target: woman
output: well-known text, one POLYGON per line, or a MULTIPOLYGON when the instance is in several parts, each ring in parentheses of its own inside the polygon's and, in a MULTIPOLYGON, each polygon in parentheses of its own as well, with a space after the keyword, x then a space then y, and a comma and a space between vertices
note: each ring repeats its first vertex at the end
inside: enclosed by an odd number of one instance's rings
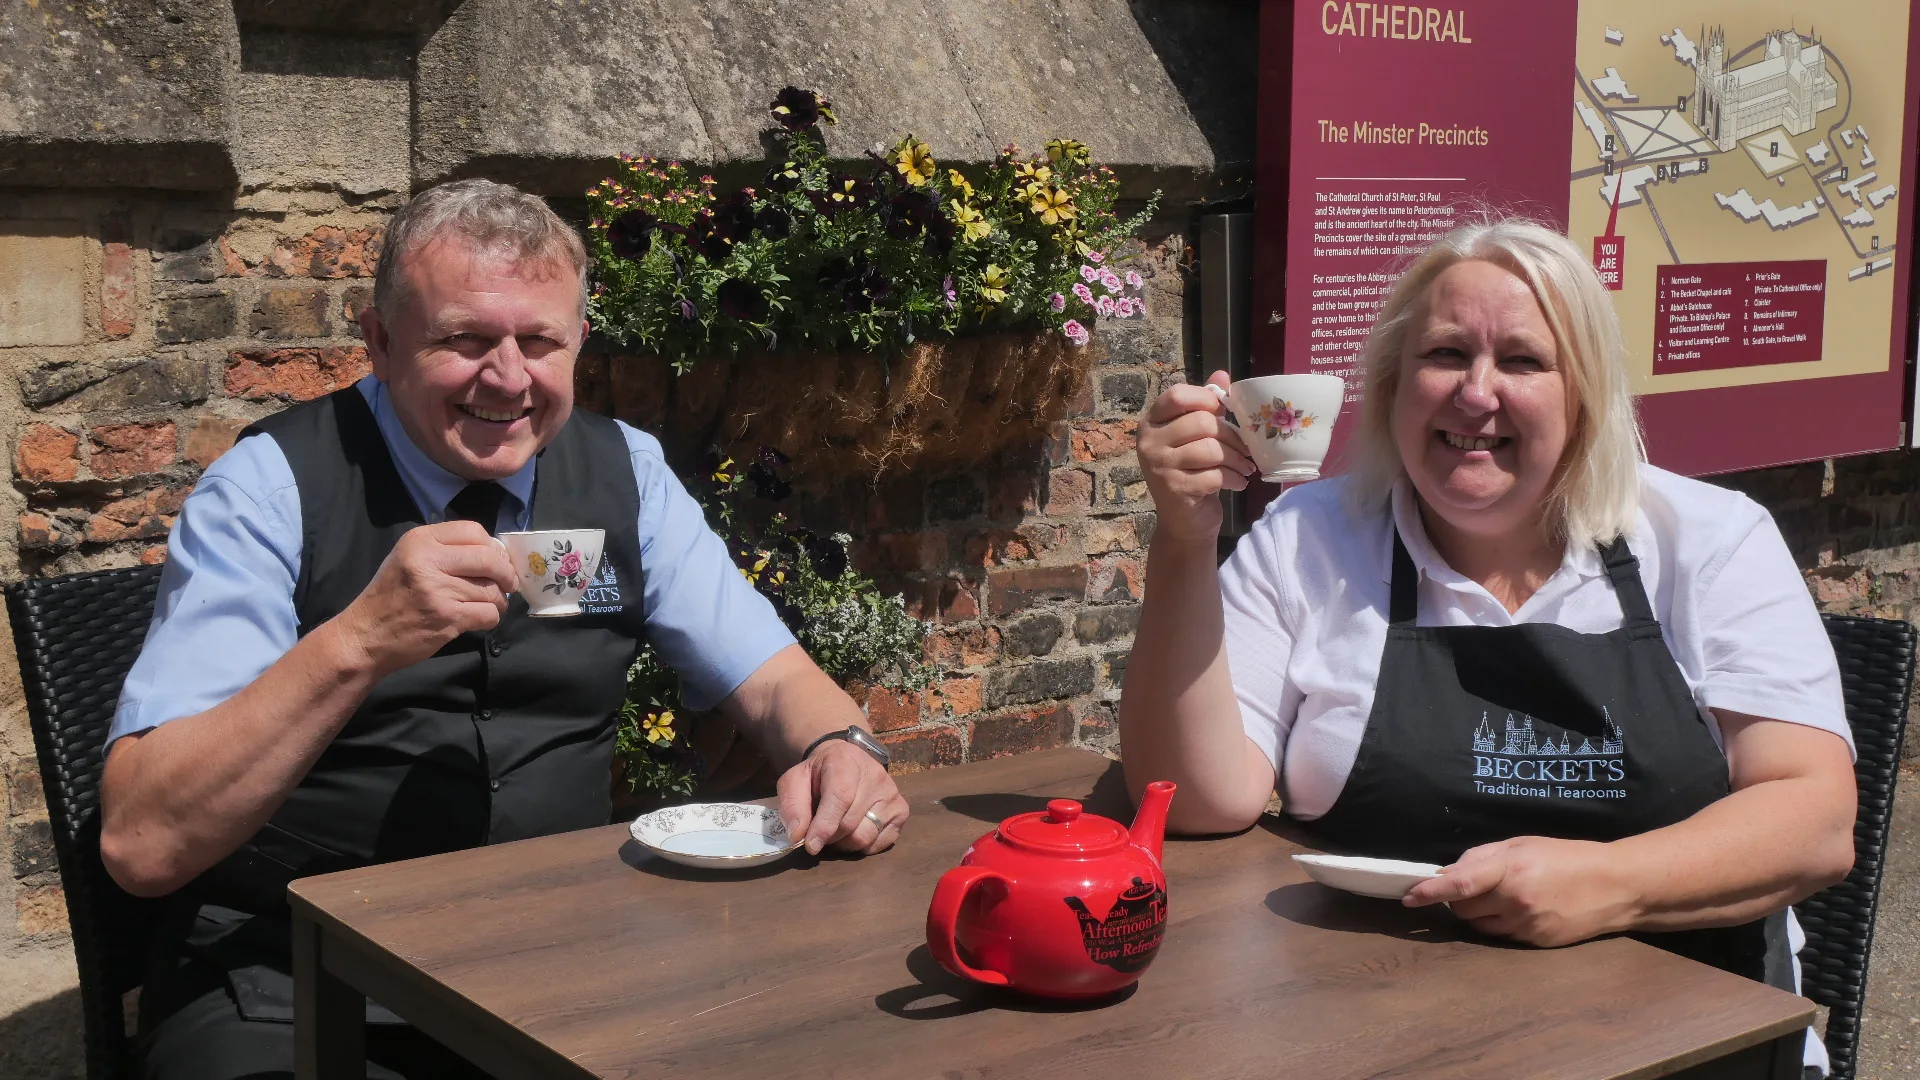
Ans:
POLYGON ((1220 489, 1243 490, 1255 470, 1209 389, 1175 385, 1157 399, 1139 433, 1139 458, 1159 515, 1151 550, 1152 578, 1129 666, 1120 730, 1129 783, 1179 782, 1170 828, 1192 834, 1237 831, 1255 822, 1274 792, 1331 847, 1446 865, 1405 897, 1409 907, 1445 903, 1481 931, 1547 947, 1623 931, 1753 978, 1792 986, 1784 908, 1844 876, 1851 866, 1855 787, 1835 659, 1806 589, 1769 514, 1742 496, 1645 465, 1617 316, 1581 252, 1562 235, 1528 222, 1461 227, 1428 249, 1396 284, 1365 346, 1363 411, 1349 445, 1350 475, 1286 491, 1216 570, 1220 489))

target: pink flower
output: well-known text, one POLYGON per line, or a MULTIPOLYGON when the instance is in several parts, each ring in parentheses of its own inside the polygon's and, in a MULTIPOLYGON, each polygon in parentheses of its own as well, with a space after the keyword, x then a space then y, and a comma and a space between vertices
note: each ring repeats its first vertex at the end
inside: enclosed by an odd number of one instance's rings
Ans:
POLYGON ((1135 300, 1123 297, 1117 301, 1115 305, 1118 316, 1122 318, 1131 318, 1135 313, 1135 300))
POLYGON ((566 553, 559 564, 559 572, 561 576, 570 578, 578 574, 582 566, 582 558, 578 551, 566 553))
POLYGON ((1083 265, 1080 269, 1080 274, 1084 281, 1089 283, 1098 279, 1100 275, 1099 270, 1090 265, 1083 265))
POLYGON ((1120 278, 1110 270, 1101 272, 1101 283, 1109 292, 1118 293, 1124 286, 1120 278))
POLYGON ((1093 251, 1088 254, 1089 260, 1096 265, 1102 263, 1105 257, 1103 254, 1097 251, 1093 251))
POLYGON ((1125 276, 1126 284, 1133 288, 1141 288, 1143 285, 1143 278, 1137 271, 1129 270, 1125 276))
POLYGON ((1062 332, 1074 346, 1083 346, 1089 341, 1090 335, 1087 329, 1076 320, 1068 320, 1062 327, 1062 332))
POLYGON ((1110 317, 1115 314, 1116 306, 1112 296, 1100 295, 1095 303, 1096 312, 1102 317, 1110 317))
POLYGON ((1084 303, 1090 305, 1094 304, 1094 297, 1092 292, 1086 283, 1076 283, 1072 288, 1073 294, 1084 303))
POLYGON ((1052 295, 1050 302, 1051 309, 1055 312, 1063 312, 1065 307, 1066 301, 1065 296, 1059 292, 1052 295))
POLYGON ((1283 403, 1273 414, 1273 425, 1281 434, 1290 436, 1303 428, 1301 413, 1289 403, 1283 403))

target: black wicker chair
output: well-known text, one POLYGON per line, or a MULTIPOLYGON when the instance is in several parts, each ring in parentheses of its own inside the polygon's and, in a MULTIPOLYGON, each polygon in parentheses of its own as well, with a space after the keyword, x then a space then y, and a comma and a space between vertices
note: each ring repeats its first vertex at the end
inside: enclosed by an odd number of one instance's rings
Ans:
POLYGON ((1825 1040, 1835 1080, 1854 1080, 1876 912, 1888 845, 1898 767, 1915 662, 1916 629, 1907 622, 1828 615, 1823 617, 1839 662, 1847 717, 1856 743, 1859 808, 1855 828, 1856 862, 1847 879, 1794 907, 1808 943, 1802 954, 1802 989, 1809 998, 1831 1010, 1825 1040))
POLYGON ((99 853, 99 786, 107 735, 124 678, 139 650, 150 618, 160 567, 143 567, 20 582, 6 588, 7 599, 76 953, 84 1018, 89 1080, 115 1080, 132 1075, 123 1017, 122 995, 141 984, 148 940, 161 903, 129 896, 104 872, 99 853))

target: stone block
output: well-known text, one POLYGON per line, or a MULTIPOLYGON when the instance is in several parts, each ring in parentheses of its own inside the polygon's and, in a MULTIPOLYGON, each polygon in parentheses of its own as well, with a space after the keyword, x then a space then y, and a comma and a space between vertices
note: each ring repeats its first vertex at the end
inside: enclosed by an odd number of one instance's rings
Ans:
POLYGON ((176 297, 158 302, 156 316, 156 341, 167 344, 194 342, 224 337, 232 333, 236 319, 235 300, 230 294, 216 293, 207 295, 176 297))
POLYGON ((118 0, 105 6, 88 0, 34 0, 0 9, 0 93, 0 187, 164 187, 180 190, 227 190, 236 180, 226 145, 232 118, 229 76, 238 69, 238 29, 231 5, 172 0, 118 0))
POLYGON ((250 189, 267 185, 333 188, 358 197, 388 193, 406 193, 410 188, 411 86, 411 43, 406 36, 365 36, 250 27, 242 37, 241 69, 233 81, 236 135, 234 157, 242 186, 250 189))
POLYGON ((1138 604, 1127 604, 1118 606, 1085 608, 1075 618, 1075 637, 1081 644, 1103 644, 1134 633, 1139 623, 1141 609, 1138 604))
POLYGON ((145 362, 146 358, 126 357, 80 362, 65 360, 48 363, 28 370, 20 376, 21 400, 31 408, 43 409, 109 377, 145 362))
POLYGON ((1117 691, 1123 688, 1127 665, 1131 654, 1129 650, 1105 654, 1103 661, 1105 672, 1105 681, 1110 688, 1117 691))
POLYGON ((206 400, 209 391, 207 367, 203 364, 178 355, 151 359, 142 359, 133 365, 80 390, 65 400, 66 407, 86 411, 110 411, 191 404, 206 400))
POLYGON ((1136 447, 1137 420, 1129 419, 1111 419, 1107 420, 1084 420, 1074 423, 1072 438, 1072 457, 1077 462, 1091 462, 1133 452, 1136 447))
POLYGON ((1087 564, 1087 601, 1095 603, 1111 603, 1138 600, 1143 595, 1145 580, 1145 566, 1143 558, 1128 556, 1108 556, 1091 560, 1087 564))
POLYGON ((66 934, 70 929, 63 889, 59 883, 22 887, 16 895, 16 931, 22 935, 31 937, 50 934, 66 934))
POLYGON ((30 550, 57 550, 71 546, 75 538, 59 519, 37 512, 29 512, 20 515, 20 547, 30 550))
POLYGON ((885 534, 873 542, 877 565, 884 570, 899 571, 936 570, 944 567, 948 559, 948 536, 942 530, 926 530, 913 532, 885 534))
MULTIPOLYGON (((352 286, 342 292, 342 316, 346 332, 355 337, 363 336, 359 321, 363 311, 373 305, 373 286, 352 286)), ((587 357, 582 355, 580 362, 586 361, 587 357)))
POLYGON ((994 669, 987 674, 987 707, 997 709, 1004 707, 1072 697, 1092 692, 1095 684, 1094 662, 1088 656, 1056 661, 1041 661, 1017 667, 994 669))
POLYGON ((1148 498, 1149 493, 1141 471, 1137 466, 1127 465, 1112 468, 1105 477, 1101 493, 1101 503, 1110 506, 1123 506, 1139 502, 1148 498))
POLYGON ((50 823, 45 817, 12 819, 8 823, 12 870, 14 878, 21 878, 33 874, 57 869, 57 860, 50 823))
POLYGON ((867 702, 868 718, 874 732, 890 732, 917 725, 921 719, 922 694, 918 692, 899 692, 876 686, 869 689, 867 702))
POLYGON ((1146 406, 1150 389, 1146 375, 1135 372, 1101 375, 1100 382, 1100 395, 1103 408, 1130 415, 1140 413, 1146 406))
POLYGON ((986 665, 994 662, 1000 657, 1003 639, 1001 632, 995 627, 968 627, 959 629, 932 633, 927 636, 925 653, 929 662, 948 669, 986 665))
POLYGON ((1015 529, 989 529, 969 537, 966 544, 965 561, 970 565, 992 566, 1041 558, 1058 548, 1069 536, 1065 527, 1030 521, 1015 529))
POLYGON ((19 444, 16 459, 16 472, 24 480, 35 482, 62 482, 74 480, 77 476, 79 465, 78 453, 79 435, 64 428, 37 423, 30 426, 19 444))
POLYGON ((1015 568, 991 571, 988 576, 989 611, 994 617, 1014 614, 1042 603, 1067 600, 1078 601, 1084 599, 1086 584, 1086 567, 1077 564, 1069 566, 1015 568))
POLYGON ((1136 550, 1142 545, 1136 533, 1134 517, 1093 518, 1086 522, 1083 537, 1084 550, 1088 555, 1105 554, 1111 552, 1136 550))
POLYGON ((934 481, 928 485, 926 501, 930 520, 934 522, 962 521, 983 514, 985 502, 984 494, 978 481, 969 474, 934 481))
POLYGON ((354 384, 372 370, 365 349, 360 347, 324 347, 320 348, 289 348, 233 352, 228 359, 225 386, 228 394, 246 399, 300 401, 309 400, 354 384))
POLYGON ((176 427, 169 421, 164 423, 105 425, 93 428, 89 433, 91 469, 95 476, 105 479, 117 479, 157 472, 172 464, 179 457, 176 427))
POLYGON ((1041 657, 1050 653, 1063 633, 1062 623, 1057 617, 1050 615, 1036 615, 1007 625, 1003 632, 1005 647, 1008 656, 1016 658, 1041 657))
POLYGON ((187 437, 186 457, 203 469, 209 466, 233 445, 241 431, 248 425, 249 421, 217 416, 206 416, 197 421, 187 437))
POLYGON ((46 807, 44 789, 40 772, 28 759, 18 762, 6 778, 8 801, 5 817, 17 817, 44 815, 46 807))
POLYGON ((1054 470, 1049 474, 1042 505, 1046 513, 1054 515, 1068 515, 1085 512, 1091 506, 1094 477, 1084 470, 1067 468, 1054 470))
POLYGON ((959 764, 964 757, 960 731, 951 725, 883 734, 878 740, 887 748, 892 758, 889 772, 896 774, 911 773, 959 764))
POLYGON ((215 281, 222 276, 225 264, 224 256, 217 243, 217 237, 202 231, 169 230, 161 233, 156 240, 153 256, 153 273, 156 281, 205 283, 215 281))
POLYGON ((1073 714, 1068 706, 1063 704, 1048 708, 987 717, 974 721, 969 759, 980 760, 1025 753, 1065 745, 1072 741, 1075 729, 1073 714))
POLYGON ((110 339, 126 338, 132 334, 138 322, 137 285, 132 249, 127 243, 107 242, 102 249, 101 298, 101 325, 103 334, 110 339))
POLYGON ((989 479, 988 518, 997 521, 1014 520, 1039 509, 1040 477, 1031 470, 1006 471, 989 479))
POLYGON ((305 288, 284 288, 267 290, 259 297, 248 321, 248 333, 257 338, 279 340, 326 337, 333 331, 328 311, 332 303, 326 289, 317 287, 305 288))
POLYGON ((982 680, 978 675, 944 679, 929 700, 930 707, 954 717, 967 716, 981 711, 984 703, 982 680))
MULTIPOLYGON (((77 222, 16 222, 0 221, 0 347, 74 345, 84 341, 86 335, 87 243, 77 222)), ((0 81, 0 160, 6 156, 4 139, 6 83, 0 81)), ((0 30, 0 71, 6 71, 5 57, 8 49, 4 32, 0 30)), ((0 14, 0 28, 5 25, 5 16, 0 14)))
POLYGON ((91 542, 112 542, 121 540, 162 538, 167 535, 190 490, 184 486, 162 486, 110 502, 88 520, 85 538, 91 542))

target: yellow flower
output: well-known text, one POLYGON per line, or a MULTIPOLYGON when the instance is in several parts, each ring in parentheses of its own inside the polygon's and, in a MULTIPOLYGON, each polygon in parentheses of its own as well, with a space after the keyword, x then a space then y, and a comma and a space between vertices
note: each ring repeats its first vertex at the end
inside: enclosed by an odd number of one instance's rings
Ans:
POLYGON ((538 552, 531 552, 528 557, 528 569, 534 576, 544 576, 548 570, 548 564, 542 555, 538 552))
POLYGON ((1056 187, 1030 189, 1029 194, 1032 212, 1040 216, 1044 223, 1053 225, 1072 220, 1077 214, 1069 193, 1063 189, 1056 187))
POLYGON ((992 228, 980 211, 964 204, 959 199, 950 200, 949 208, 951 218, 962 227, 962 238, 966 243, 982 239, 991 233, 992 228))
POLYGON ((712 479, 719 484, 731 483, 733 479, 732 471, 734 464, 733 459, 727 458, 721 462, 712 475, 712 479))
POLYGON ((907 184, 914 187, 926 185, 936 174, 936 165, 928 145, 909 135, 896 148, 894 156, 896 167, 907 184))
POLYGON ((1027 187, 1047 184, 1052 178, 1052 169, 1046 165, 1033 162, 1023 162, 1015 167, 1014 173, 1016 186, 1027 187))
POLYGON ((676 736, 672 726, 675 718, 673 710, 664 710, 659 713, 649 713, 642 720, 642 729, 648 741, 656 745, 666 745, 671 743, 676 736))
POLYGON ((994 264, 990 264, 984 269, 979 295, 986 308, 1005 301, 1007 297, 1007 287, 1010 281, 1010 275, 1007 270, 994 264))
POLYGON ((1069 139, 1050 140, 1046 145, 1046 150, 1049 160, 1056 164, 1066 163, 1076 165, 1084 165, 1090 163, 1090 151, 1083 143, 1069 139))
POLYGON ((963 198, 970 199, 975 196, 975 189, 963 173, 956 169, 949 169, 949 184, 952 189, 960 193, 963 198))

